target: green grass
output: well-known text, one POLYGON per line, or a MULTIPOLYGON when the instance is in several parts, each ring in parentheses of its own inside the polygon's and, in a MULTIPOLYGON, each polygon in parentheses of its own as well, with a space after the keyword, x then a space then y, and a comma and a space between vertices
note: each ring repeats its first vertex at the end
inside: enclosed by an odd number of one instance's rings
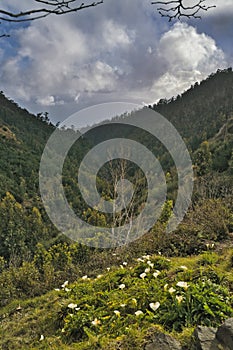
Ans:
POLYGON ((0 348, 5 349, 74 349, 85 350, 106 349, 110 350, 119 349, 141 349, 146 340, 155 329, 170 333, 186 345, 190 343, 193 330, 197 324, 210 325, 216 326, 228 317, 232 316, 232 250, 227 250, 220 255, 210 252, 194 257, 168 259, 160 256, 153 256, 132 262, 127 265, 111 267, 109 271, 102 272, 102 276, 80 279, 76 282, 65 286, 58 291, 52 291, 42 296, 26 300, 15 300, 0 310, 0 348), (188 285, 188 289, 177 286, 177 282, 184 282, 188 285), (150 305, 160 303, 157 309, 153 310, 150 305), (168 292, 171 287, 176 290, 168 292), (142 275, 147 268, 146 276, 142 275), (137 311, 143 312, 137 316, 137 311), (161 272, 156 277, 157 271, 161 272))

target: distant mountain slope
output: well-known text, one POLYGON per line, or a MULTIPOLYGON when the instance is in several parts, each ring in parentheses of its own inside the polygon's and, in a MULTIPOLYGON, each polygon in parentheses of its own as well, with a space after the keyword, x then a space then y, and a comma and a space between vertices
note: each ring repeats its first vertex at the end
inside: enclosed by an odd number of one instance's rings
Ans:
MULTIPOLYGON (((37 193, 38 175, 38 168, 41 155, 46 141, 55 128, 46 117, 40 115, 36 117, 26 110, 21 108, 14 102, 6 98, 1 91, 0 96, 0 195, 1 198, 8 189, 20 199, 21 190, 19 189, 23 181, 26 183, 26 190, 31 198, 37 193)), ((183 137, 189 148, 195 151, 200 147, 202 142, 215 137, 227 122, 227 120, 233 117, 233 73, 231 68, 230 68, 211 75, 199 84, 197 83, 188 90, 182 94, 169 100, 163 99, 156 104, 150 107, 159 112, 172 122, 183 137)), ((98 141, 103 135, 101 131, 95 133, 94 138, 98 141)), ((111 131, 103 136, 109 138, 114 134, 113 127, 111 131)), ((227 134, 232 135, 232 127, 227 128, 227 134)), ((226 142, 226 136, 223 142, 226 142)))
POLYGON ((226 121, 233 116, 233 76, 232 67, 225 70, 218 70, 215 74, 211 74, 208 78, 199 84, 197 83, 182 94, 169 100, 162 99, 156 104, 150 107, 159 112, 172 122, 182 136, 186 139, 193 150, 198 148, 202 141, 209 139, 215 135, 226 121))
POLYGON ((46 141, 54 129, 54 126, 40 116, 39 118, 31 114, 26 110, 21 108, 15 103, 5 97, 3 93, 0 93, 0 180, 0 197, 3 197, 7 190, 14 194, 19 201, 23 201, 23 195, 22 191, 26 192, 32 199, 38 193, 37 189, 38 183, 38 170, 40 158, 46 141), (21 187, 25 187, 24 191, 21 187))
MULTIPOLYGON (((200 182, 206 184, 204 189, 197 184, 195 198, 202 198, 203 194, 209 192, 210 184, 213 182, 215 197, 222 197, 232 192, 233 172, 233 128, 232 124, 233 110, 233 73, 231 68, 211 75, 204 81, 195 85, 181 95, 168 101, 164 99, 149 107, 159 112, 173 123, 184 139, 189 149, 193 161, 196 178, 200 182)), ((30 246, 29 251, 33 250, 38 241, 44 241, 58 234, 56 229, 50 222, 43 208, 39 192, 38 173, 41 155, 47 140, 55 128, 50 122, 46 115, 34 116, 26 110, 19 107, 15 102, 10 100, 1 92, 0 97, 0 211, 0 215, 8 215, 11 220, 6 220, 5 226, 1 222, 0 229, 0 241, 8 240, 8 234, 9 230, 16 232, 16 236, 26 230, 27 234, 34 230, 33 208, 38 208, 42 217, 40 224, 44 239, 37 235, 33 243, 28 244, 29 240, 23 233, 23 245, 30 246), (24 213, 20 213, 18 204, 22 205, 24 213), (6 208, 12 209, 12 212, 6 212, 6 208), (13 224, 14 230, 8 226, 13 224), (25 220, 31 224, 24 224, 25 220), (13 199, 8 193, 8 192, 13 195, 13 199), (16 217, 20 224, 16 223, 16 217)), ((84 139, 80 140, 79 149, 75 145, 70 151, 64 165, 63 182, 67 198, 74 210, 88 222, 95 222, 103 218, 98 216, 96 211, 87 207, 81 197, 77 182, 77 176, 80 161, 91 145, 117 136, 114 125, 106 125, 102 128, 101 123, 94 131, 90 131, 84 139)), ((169 172, 168 199, 175 201, 177 189, 177 176, 173 161, 162 145, 152 141, 150 135, 136 130, 132 135, 130 130, 124 126, 118 129, 122 137, 130 137, 152 147, 157 153, 166 173, 169 172)), ((102 190, 106 198, 112 198, 112 186, 110 182, 109 172, 103 167, 97 180, 97 187, 102 190)), ((135 202, 134 213, 138 213, 142 204, 142 198, 146 195, 145 184, 142 180, 137 186, 141 197, 135 202)), ((131 168, 129 178, 133 180, 139 179, 137 170, 131 168)), ((5 255, 5 247, 0 254, 8 258, 11 254, 10 244, 5 255)), ((111 218, 107 216, 106 221, 109 226, 111 218)), ((133 114, 123 118, 132 118, 133 114)))

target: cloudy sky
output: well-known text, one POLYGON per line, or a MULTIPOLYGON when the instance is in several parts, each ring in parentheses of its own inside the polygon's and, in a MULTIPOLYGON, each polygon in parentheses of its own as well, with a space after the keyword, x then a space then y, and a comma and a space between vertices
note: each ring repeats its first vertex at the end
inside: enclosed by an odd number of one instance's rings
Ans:
MULTIPOLYGON (((53 16, 25 24, 1 24, 0 29, 11 34, 10 38, 0 39, 0 90, 24 107, 35 113, 47 110, 53 123, 64 119, 74 112, 97 103, 113 101, 123 101, 141 103, 150 103, 164 97, 168 98, 183 91, 196 81, 200 81, 219 68, 226 68, 233 65, 233 47, 232 43, 233 31, 233 0, 206 0, 211 5, 216 4, 217 8, 204 12, 201 19, 169 22, 158 14, 150 0, 104 0, 104 4, 72 14, 57 17, 53 16)), ((0 8, 23 9, 32 7, 32 0, 2 0, 0 8)))

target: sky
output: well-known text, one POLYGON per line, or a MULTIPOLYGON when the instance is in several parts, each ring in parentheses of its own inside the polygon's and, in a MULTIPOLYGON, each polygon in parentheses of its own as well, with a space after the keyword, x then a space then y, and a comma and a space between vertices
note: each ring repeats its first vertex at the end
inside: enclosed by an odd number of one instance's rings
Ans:
MULTIPOLYGON (((197 81, 201 81, 218 69, 223 69, 233 65, 233 47, 232 43, 233 31, 233 0, 207 0, 207 4, 218 6, 203 13, 201 20, 195 19, 169 22, 160 16, 149 0, 105 0, 101 5, 72 14, 60 16, 52 16, 36 21, 20 24, 1 23, 0 31, 10 33, 11 37, 0 39, 0 90, 33 113, 48 111, 51 121, 55 123, 82 109, 99 103, 114 102, 123 102, 141 104, 153 103, 162 98, 169 98, 182 92, 197 81)), ((2 0, 1 9, 23 10, 33 6, 33 0, 2 0)), ((93 117, 93 124, 99 118, 93 117)), ((190 3, 195 0, 185 0, 190 3)))

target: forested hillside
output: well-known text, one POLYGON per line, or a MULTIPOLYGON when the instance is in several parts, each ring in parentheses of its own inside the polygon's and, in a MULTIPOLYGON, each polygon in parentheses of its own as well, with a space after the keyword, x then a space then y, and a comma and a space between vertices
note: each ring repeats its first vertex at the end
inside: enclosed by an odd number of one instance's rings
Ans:
MULTIPOLYGON (((233 187, 233 73, 231 68, 211 74, 206 80, 196 84, 182 94, 169 100, 163 99, 149 108, 159 112, 173 123, 185 141, 192 157, 195 180, 192 204, 184 220, 174 232, 166 234, 166 225, 172 212, 177 193, 177 174, 174 163, 165 148, 148 133, 125 127, 114 129, 114 123, 110 125, 99 124, 95 129, 90 131, 72 147, 64 164, 63 183, 68 202, 82 219, 93 225, 111 227, 113 221, 118 227, 132 215, 138 215, 147 195, 146 182, 140 169, 128 161, 122 167, 119 160, 104 166, 99 172, 96 185, 105 199, 113 199, 115 194, 114 181, 111 170, 120 177, 123 173, 135 186, 136 198, 127 213, 121 212, 117 218, 102 214, 85 204, 78 189, 77 174, 80 162, 89 149, 99 142, 121 135, 145 144, 158 156, 166 176, 168 194, 159 219, 153 228, 144 236, 128 245, 114 249, 94 249, 69 240, 58 231, 48 218, 40 198, 38 173, 41 156, 48 138, 56 128, 50 121, 46 113, 34 116, 0 93, 0 307, 0 344, 3 349, 27 348, 60 349, 119 349, 117 340, 119 336, 120 349, 139 349, 150 327, 155 324, 168 332, 173 332, 187 345, 194 326, 200 324, 216 326, 232 314, 232 275, 233 187), (189 285, 190 295, 186 298, 186 288, 179 290, 179 280, 189 285), (18 323, 20 319, 25 328, 25 337, 18 323), (169 315, 169 306, 176 305, 169 315), (74 348, 72 342, 81 343, 74 348), (168 292, 172 287, 175 294, 168 292), (121 313, 127 321, 121 320, 121 313), (152 298, 156 291, 157 299, 152 298), (175 309, 181 306, 180 313, 175 309), (190 310, 189 319, 185 316, 190 310), (44 342, 44 335, 49 339, 44 342), (61 291, 51 291, 55 288, 61 291)), ((117 117, 118 121, 122 118, 134 118, 133 114, 117 117)), ((74 130, 60 130, 60 132, 76 133, 74 130)))

